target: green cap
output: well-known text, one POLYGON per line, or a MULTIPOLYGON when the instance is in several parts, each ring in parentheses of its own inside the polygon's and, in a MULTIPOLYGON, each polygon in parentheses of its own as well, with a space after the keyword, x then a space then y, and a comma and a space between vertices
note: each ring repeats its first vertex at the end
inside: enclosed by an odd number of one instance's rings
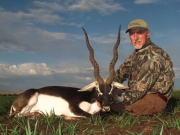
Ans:
POLYGON ((129 30, 135 28, 133 29, 138 29, 142 30, 145 29, 149 30, 149 26, 148 25, 144 20, 140 19, 136 19, 132 21, 131 21, 129 25, 128 24, 128 29, 127 28, 126 33, 130 31, 129 30))

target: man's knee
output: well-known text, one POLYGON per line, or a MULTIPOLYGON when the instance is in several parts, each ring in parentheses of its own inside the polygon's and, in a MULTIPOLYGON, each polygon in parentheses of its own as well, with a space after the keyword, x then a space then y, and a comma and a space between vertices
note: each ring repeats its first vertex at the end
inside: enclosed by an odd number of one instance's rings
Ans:
POLYGON ((126 106, 125 110, 128 112, 132 113, 136 115, 146 115, 156 113, 162 112, 166 107, 167 106, 167 102, 166 102, 160 97, 156 94, 149 94, 145 96, 145 97, 130 105, 126 106))

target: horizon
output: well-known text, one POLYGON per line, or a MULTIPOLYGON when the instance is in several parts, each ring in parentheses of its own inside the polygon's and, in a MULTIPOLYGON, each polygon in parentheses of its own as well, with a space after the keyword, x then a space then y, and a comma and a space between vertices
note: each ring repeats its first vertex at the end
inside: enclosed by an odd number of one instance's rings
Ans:
POLYGON ((117 70, 121 63, 132 53, 134 49, 130 42, 128 34, 125 32, 130 21, 137 19, 143 19, 148 23, 151 33, 151 39, 153 43, 160 47, 168 53, 173 63, 173 68, 175 72, 175 82, 174 89, 180 90, 180 52, 180 36, 179 28, 180 18, 180 0, 141 0, 125 1, 121 0, 117 1, 113 0, 72 0, 64 1, 60 0, 44 1, 28 1, 19 0, 11 2, 5 0, 1 0, 0 3, 0 83, 0 92, 4 90, 16 91, 19 90, 26 90, 32 88, 39 88, 47 86, 64 86, 77 87, 81 88, 95 80, 93 72, 93 67, 89 59, 89 52, 86 46, 84 34, 81 26, 85 29, 89 37, 90 43, 94 50, 95 58, 99 65, 100 69, 100 74, 102 78, 106 78, 109 73, 109 63, 111 62, 113 51, 113 47, 116 41, 119 26, 121 25, 121 41, 118 50, 119 57, 114 69, 117 70))

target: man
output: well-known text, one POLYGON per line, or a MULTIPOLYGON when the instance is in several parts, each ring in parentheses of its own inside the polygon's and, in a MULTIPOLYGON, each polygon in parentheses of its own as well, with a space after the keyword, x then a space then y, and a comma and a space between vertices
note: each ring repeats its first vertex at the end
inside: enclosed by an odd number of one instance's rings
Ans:
POLYGON ((168 54, 162 49, 154 44, 150 39, 150 30, 148 25, 145 21, 140 19, 135 20, 131 21, 126 32, 129 33, 129 36, 131 43, 135 49, 133 53, 128 57, 116 72, 116 76, 115 76, 114 80, 123 83, 126 79, 128 82, 129 90, 125 90, 120 92, 119 94, 115 92, 116 103, 111 106, 113 111, 120 111, 124 109, 126 111, 136 115, 143 115, 152 114, 156 113, 161 112, 166 108, 168 102, 171 97, 174 84, 174 77, 175 77, 173 69, 173 65, 171 60, 168 54))

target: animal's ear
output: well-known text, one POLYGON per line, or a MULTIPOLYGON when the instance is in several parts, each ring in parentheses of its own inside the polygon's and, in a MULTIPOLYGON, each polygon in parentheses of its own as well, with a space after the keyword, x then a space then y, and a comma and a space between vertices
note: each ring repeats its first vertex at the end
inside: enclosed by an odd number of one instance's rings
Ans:
POLYGON ((119 89, 129 89, 129 87, 117 82, 113 81, 112 84, 113 86, 118 88, 119 89))
POLYGON ((98 85, 97 81, 94 82, 93 82, 89 84, 82 88, 83 89, 78 90, 79 92, 84 91, 92 91, 95 86, 97 89, 98 85))
POLYGON ((92 87, 87 89, 81 88, 83 89, 78 90, 78 92, 89 91, 91 92, 95 87, 92 87))

